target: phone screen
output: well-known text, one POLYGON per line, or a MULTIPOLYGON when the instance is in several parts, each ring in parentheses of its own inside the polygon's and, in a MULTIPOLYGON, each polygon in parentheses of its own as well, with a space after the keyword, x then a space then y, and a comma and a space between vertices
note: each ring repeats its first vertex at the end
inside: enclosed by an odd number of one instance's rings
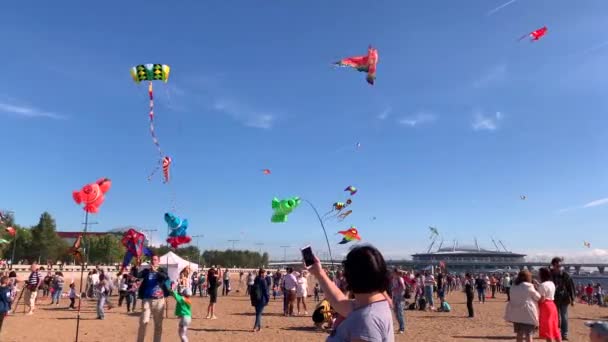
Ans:
POLYGON ((314 254, 313 254, 311 246, 307 246, 303 248, 302 247, 301 251, 306 267, 308 267, 314 264, 315 260, 314 259, 314 254))

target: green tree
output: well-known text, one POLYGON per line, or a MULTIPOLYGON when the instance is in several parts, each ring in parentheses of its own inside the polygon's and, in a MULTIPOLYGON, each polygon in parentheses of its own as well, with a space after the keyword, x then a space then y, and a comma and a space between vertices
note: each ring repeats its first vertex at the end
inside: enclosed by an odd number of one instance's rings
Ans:
POLYGON ((38 224, 31 229, 32 238, 31 245, 32 253, 38 256, 42 263, 46 263, 48 261, 54 262, 64 257, 69 246, 57 235, 55 221, 48 212, 44 212, 40 217, 38 224))
POLYGON ((200 259, 200 264, 204 264, 204 259, 199 250, 196 246, 191 246, 181 247, 174 249, 167 245, 162 245, 158 247, 149 247, 154 254, 160 256, 164 255, 170 251, 172 251, 176 254, 182 258, 190 261, 194 263, 198 263, 200 259))
POLYGON ((31 231, 22 227, 15 223, 14 216, 10 213, 4 213, 5 219, 0 224, 0 237, 10 242, 7 244, 0 245, 0 252, 2 257, 10 260, 12 256, 13 248, 15 249, 14 261, 16 264, 19 260, 26 259, 37 260, 37 255, 31 255, 27 252, 33 252, 31 245, 32 240, 31 231), (6 230, 7 227, 13 227, 16 232, 15 236, 11 236, 6 230))
POLYGON ((261 254, 257 252, 246 250, 233 250, 229 249, 224 251, 210 250, 203 252, 203 258, 208 265, 220 265, 223 267, 232 267, 234 266, 239 267, 256 268, 265 266, 268 262, 268 253, 261 254))
MULTIPOLYGON (((33 238, 32 237, 32 231, 29 229, 23 228, 17 225, 12 225, 16 230, 16 234, 14 238, 10 239, 17 239, 13 242, 16 244, 15 247, 14 264, 18 263, 20 260, 24 260, 31 261, 38 260, 38 256, 32 245, 33 238)), ((10 256, 6 254, 9 259, 12 255, 12 249, 13 247, 11 243, 10 248, 10 256)))
POLYGON ((88 264, 98 264, 102 263, 108 265, 121 262, 126 252, 126 250, 121 242, 121 238, 117 235, 107 234, 108 235, 96 236, 89 236, 87 239, 87 245, 89 249, 87 253, 89 258, 88 264))

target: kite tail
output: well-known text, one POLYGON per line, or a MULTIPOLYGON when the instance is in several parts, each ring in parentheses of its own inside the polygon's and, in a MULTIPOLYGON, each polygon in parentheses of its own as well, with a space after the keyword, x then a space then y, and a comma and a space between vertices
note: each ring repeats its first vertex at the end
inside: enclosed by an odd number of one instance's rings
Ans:
POLYGON ((150 131, 153 141, 153 142, 157 148, 159 155, 161 161, 162 161, 163 155, 160 145, 155 133, 154 120, 154 102, 153 87, 152 80, 151 82, 150 80, 148 89, 150 101, 150 109, 149 113, 150 127, 150 131))
POLYGON ((524 39, 530 35, 528 34, 523 35, 521 38, 520 38, 516 41, 520 41, 524 39))

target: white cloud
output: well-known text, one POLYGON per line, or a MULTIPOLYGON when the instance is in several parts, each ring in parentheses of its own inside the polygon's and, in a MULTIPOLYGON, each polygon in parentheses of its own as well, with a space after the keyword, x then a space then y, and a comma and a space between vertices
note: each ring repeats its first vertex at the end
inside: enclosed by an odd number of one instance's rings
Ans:
POLYGON ((599 206, 603 205, 608 204, 608 198, 603 198, 601 199, 595 200, 585 204, 584 206, 583 204, 583 208, 587 208, 599 206))
POLYGON ((0 102, 0 113, 5 113, 27 118, 40 118, 61 119, 65 119, 65 117, 60 115, 49 112, 42 111, 33 107, 26 106, 13 104, 10 103, 0 102))
POLYGON ((559 210, 555 213, 560 214, 561 214, 575 210, 580 209, 591 208, 608 204, 608 198, 600 198, 602 199, 595 200, 582 205, 564 208, 559 210))
POLYGON ((491 131, 495 131, 498 127, 500 122, 503 118, 502 112, 497 112, 493 115, 486 115, 480 111, 476 111, 473 117, 472 126, 473 130, 478 131, 484 130, 491 131))
POLYGON ((218 111, 228 115, 242 124, 249 127, 265 129, 269 129, 273 126, 276 116, 270 112, 255 110, 242 105, 234 101, 228 100, 216 100, 213 105, 213 108, 218 111))
MULTIPOLYGON (((528 261, 549 261, 556 256, 565 256, 565 263, 573 263, 577 262, 581 263, 608 262, 608 249, 588 248, 584 247, 582 240, 580 240, 580 250, 563 250, 541 251, 528 252, 526 259, 528 261)), ((591 246, 593 247, 593 241, 591 246)))
POLYGON ((411 127, 415 127, 421 124, 430 123, 436 121, 437 117, 433 114, 425 112, 420 112, 412 116, 406 117, 405 117, 399 120, 398 123, 402 125, 411 127))
POLYGON ((473 81, 473 88, 482 88, 505 80, 507 72, 507 67, 505 63, 496 65, 489 69, 482 75, 477 79, 473 81))
POLYGON ((382 111, 377 117, 380 120, 385 120, 391 115, 392 109, 391 107, 388 107, 382 111))

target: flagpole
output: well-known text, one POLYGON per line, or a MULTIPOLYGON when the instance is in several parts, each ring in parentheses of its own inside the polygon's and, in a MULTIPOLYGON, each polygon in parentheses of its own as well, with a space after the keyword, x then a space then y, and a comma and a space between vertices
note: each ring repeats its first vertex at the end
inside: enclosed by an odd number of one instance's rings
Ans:
POLYGON ((84 253, 86 261, 81 264, 81 273, 79 291, 78 304, 77 315, 76 336, 75 341, 78 342, 79 334, 79 328, 81 308, 82 291, 83 283, 83 278, 85 263, 88 267, 88 253, 86 236, 87 232, 88 222, 88 211, 85 211, 84 234, 84 249, 85 249, 84 253))

